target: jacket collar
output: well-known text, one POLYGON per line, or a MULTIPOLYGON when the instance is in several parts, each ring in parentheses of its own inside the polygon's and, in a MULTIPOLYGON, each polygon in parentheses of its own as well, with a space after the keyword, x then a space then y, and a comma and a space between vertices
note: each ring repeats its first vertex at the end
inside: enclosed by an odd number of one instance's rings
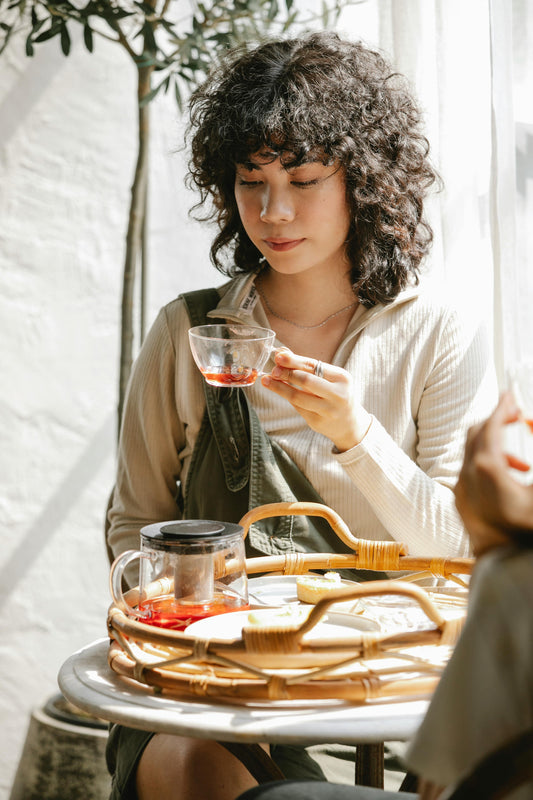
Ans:
MULTIPOLYGON (((258 320, 258 314, 254 313, 259 300, 259 295, 254 284, 257 272, 253 272, 233 279, 219 288, 221 299, 216 308, 209 312, 207 316, 213 318, 223 318, 229 321, 251 324, 258 320)), ((358 333, 377 317, 387 313, 401 305, 411 301, 421 294, 421 285, 417 286, 408 286, 389 304, 379 304, 371 308, 358 307, 346 331, 346 337, 352 337, 358 333)), ((264 325, 268 324, 259 305, 264 325)))
POLYGON ((212 318, 223 318, 230 321, 253 324, 255 318, 254 311, 260 296, 255 287, 254 283, 257 272, 252 272, 235 278, 218 288, 221 298, 216 308, 206 314, 212 318))

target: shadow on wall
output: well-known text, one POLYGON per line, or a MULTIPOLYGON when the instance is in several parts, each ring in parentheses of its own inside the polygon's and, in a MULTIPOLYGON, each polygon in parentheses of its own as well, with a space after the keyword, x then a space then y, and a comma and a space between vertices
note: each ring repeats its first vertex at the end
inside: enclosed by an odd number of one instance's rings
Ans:
POLYGON ((65 58, 59 50, 54 47, 45 47, 36 52, 34 58, 25 58, 25 69, 5 96, 0 106, 0 143, 5 146, 23 123, 34 107, 41 99, 46 88, 65 65, 65 58))
POLYGON ((34 522, 0 572, 0 608, 20 581, 33 565, 47 545, 48 541, 68 514, 73 504, 85 489, 92 477, 98 472, 109 455, 109 443, 115 441, 116 416, 112 412, 94 436, 74 466, 50 498, 43 510, 34 522))

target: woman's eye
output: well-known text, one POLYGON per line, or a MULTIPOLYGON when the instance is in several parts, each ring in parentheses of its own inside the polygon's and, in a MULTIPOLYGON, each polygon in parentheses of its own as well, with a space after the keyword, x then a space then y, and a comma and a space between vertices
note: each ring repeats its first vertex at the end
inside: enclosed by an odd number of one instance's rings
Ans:
POLYGON ((319 179, 315 178, 315 179, 304 181, 291 181, 292 185, 293 185, 299 188, 303 188, 318 184, 319 183, 319 179))
POLYGON ((238 179, 239 186, 248 187, 253 187, 257 186, 261 184, 261 181, 246 180, 242 178, 238 179))

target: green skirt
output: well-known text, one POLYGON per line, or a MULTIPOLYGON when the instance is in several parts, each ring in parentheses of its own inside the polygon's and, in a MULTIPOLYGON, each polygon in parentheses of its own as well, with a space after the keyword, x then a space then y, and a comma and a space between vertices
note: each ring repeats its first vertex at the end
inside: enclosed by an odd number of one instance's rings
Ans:
MULTIPOLYGON (((137 800, 135 781, 137 767, 144 750, 154 733, 134 729, 114 724, 110 726, 110 732, 106 752, 106 757, 108 769, 112 777, 112 788, 109 800, 137 800)), ((319 764, 312 757, 303 746, 281 745, 271 745, 270 749, 271 757, 286 778, 294 780, 308 780, 327 781, 326 777, 319 764)))

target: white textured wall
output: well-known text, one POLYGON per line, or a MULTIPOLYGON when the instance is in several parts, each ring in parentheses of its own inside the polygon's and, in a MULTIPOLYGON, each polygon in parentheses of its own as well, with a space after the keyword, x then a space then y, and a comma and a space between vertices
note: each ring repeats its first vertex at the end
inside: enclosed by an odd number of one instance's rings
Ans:
MULTIPOLYGON (((113 480, 121 278, 126 217, 135 151, 135 91, 133 70, 120 49, 100 40, 92 56, 78 42, 68 59, 60 53, 57 41, 41 46, 33 60, 24 57, 22 39, 3 56, 0 66, 0 439, 0 716, 3 736, 0 751, 0 799, 7 798, 25 736, 31 710, 57 691, 56 675, 63 661, 75 650, 104 634, 108 601, 107 565, 102 536, 104 509, 113 480)), ((179 143, 179 119, 173 102, 166 100, 155 104, 152 161, 150 323, 158 307, 181 291, 221 279, 208 262, 205 233, 186 217, 190 199, 182 188, 182 156, 174 154, 179 143)))

